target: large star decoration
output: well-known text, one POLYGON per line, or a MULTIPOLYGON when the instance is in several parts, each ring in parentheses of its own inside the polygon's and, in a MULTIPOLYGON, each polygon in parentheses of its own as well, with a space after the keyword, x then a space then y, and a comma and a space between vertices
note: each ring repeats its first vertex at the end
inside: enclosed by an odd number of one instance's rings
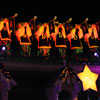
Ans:
POLYGON ((89 89, 91 89, 97 91, 96 81, 98 77, 98 74, 91 72, 91 70, 87 67, 89 66, 85 65, 84 70, 83 72, 77 74, 78 78, 79 77, 83 84, 83 90, 85 91, 89 89))

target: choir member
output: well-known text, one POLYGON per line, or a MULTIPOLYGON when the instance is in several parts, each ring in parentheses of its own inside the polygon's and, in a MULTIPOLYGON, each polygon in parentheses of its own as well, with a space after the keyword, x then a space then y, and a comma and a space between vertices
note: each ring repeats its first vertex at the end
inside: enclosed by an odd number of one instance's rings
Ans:
POLYGON ((50 50, 51 46, 48 40, 50 36, 49 27, 50 26, 46 23, 44 23, 44 25, 43 23, 35 33, 35 37, 37 38, 38 42, 38 48, 41 50, 39 51, 40 55, 42 55, 43 57, 47 57, 48 58, 50 54, 50 50))
POLYGON ((21 55, 26 56, 30 56, 31 54, 31 46, 30 48, 31 43, 30 38, 32 35, 31 29, 28 22, 22 22, 24 23, 19 23, 17 27, 17 29, 15 33, 16 36, 18 41, 19 41, 21 48, 21 55))
POLYGON ((1 45, 5 47, 5 50, 3 52, 7 51, 6 52, 7 55, 11 55, 10 51, 11 37, 12 30, 10 30, 9 21, 9 19, 5 18, 1 18, 0 23, 0 39, 1 45))

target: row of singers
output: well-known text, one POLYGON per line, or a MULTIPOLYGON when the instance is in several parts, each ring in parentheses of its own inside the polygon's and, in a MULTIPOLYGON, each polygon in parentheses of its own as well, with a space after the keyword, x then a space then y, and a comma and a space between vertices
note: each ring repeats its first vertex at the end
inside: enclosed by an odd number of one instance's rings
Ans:
MULTIPOLYGON (((89 29, 85 29, 88 27, 85 26, 81 27, 80 25, 76 24, 75 27, 69 26, 67 24, 66 28, 62 23, 58 23, 58 24, 53 26, 49 26, 49 25, 50 24, 46 23, 39 25, 37 25, 36 30, 36 32, 34 33, 32 33, 32 30, 29 23, 26 22, 20 23, 17 25, 17 29, 14 34, 16 35, 18 42, 19 40, 21 45, 21 37, 25 37, 25 36, 29 38, 33 35, 37 38, 38 42, 39 40, 39 38, 42 37, 42 39, 49 38, 53 38, 54 41, 56 41, 57 37, 59 38, 63 38, 63 39, 67 38, 70 42, 71 44, 71 39, 75 39, 77 38, 82 39, 84 37, 85 42, 88 42, 90 37, 93 38, 98 39, 98 41, 100 37, 99 30, 100 32, 99 27, 99 25, 92 24, 91 26, 89 23, 88 28, 89 29)), ((4 19, 0 21, 0 39, 3 40, 11 40, 11 34, 13 30, 10 30, 9 21, 8 19, 4 19)), ((28 43, 27 41, 26 43, 28 43)), ((29 44, 31 44, 30 42, 29 44)), ((23 41, 24 43, 24 40, 23 41)))
MULTIPOLYGON (((99 41, 100 39, 100 32, 99 28, 100 26, 96 24, 92 24, 86 25, 86 23, 85 23, 82 25, 75 24, 74 28, 72 25, 68 24, 57 23, 57 24, 52 23, 51 25, 47 23, 44 23, 36 26, 35 32, 33 33, 32 29, 34 28, 30 27, 30 23, 26 22, 21 22, 23 23, 18 23, 17 27, 14 33, 21 46, 22 45, 31 45, 32 43, 30 39, 32 37, 36 39, 37 39, 38 43, 38 48, 51 48, 52 46, 52 45, 50 41, 54 41, 52 43, 54 42, 54 46, 57 47, 62 47, 67 48, 67 42, 71 43, 70 44, 71 49, 82 48, 83 48, 81 39, 82 40, 83 39, 86 44, 91 48, 98 47, 97 41, 99 41)), ((11 37, 13 30, 10 30, 9 20, 7 19, 2 19, 0 22, 0 40, 7 41, 11 41, 11 37)))
MULTIPOLYGON (((87 27, 81 28, 81 26, 77 24, 76 23, 75 27, 69 26, 71 27, 67 27, 67 33, 66 30, 63 24, 61 23, 60 23, 57 25, 55 25, 50 27, 48 23, 43 23, 45 24, 38 25, 36 29, 36 32, 34 33, 34 38, 36 38, 38 42, 38 48, 41 49, 46 49, 42 51, 44 51, 44 52, 53 47, 62 48, 67 48, 67 43, 69 42, 70 44, 70 48, 73 49, 83 49, 83 45, 84 43, 89 46, 89 48, 99 47, 98 43, 99 39, 99 30, 98 32, 99 26, 98 28, 95 24, 89 25, 87 31, 85 28, 87 27)), ((17 38, 20 43, 20 45, 27 44, 27 45, 31 45, 30 37, 32 37, 33 35, 28 23, 24 23, 23 25, 19 24, 18 27, 18 28, 15 33, 17 38)))
MULTIPOLYGON (((87 33, 84 34, 84 32, 82 28, 77 24, 76 24, 74 28, 71 25, 70 30, 68 34, 66 34, 65 27, 61 23, 56 26, 55 25, 54 32, 50 33, 50 29, 48 24, 47 23, 43 23, 45 24, 39 25, 38 24, 37 29, 35 33, 34 32, 34 36, 38 41, 38 47, 44 46, 48 48, 50 48, 51 47, 49 41, 50 40, 56 41, 55 42, 55 47, 67 47, 66 43, 67 39, 70 43, 71 45, 72 43, 73 39, 75 43, 75 39, 76 41, 77 39, 76 44, 80 44, 79 42, 83 37, 84 39, 84 41, 88 43, 92 41, 91 39, 97 40, 95 39, 99 40, 99 36, 100 38, 98 31, 98 30, 95 24, 89 25, 89 27, 87 33)), ((31 29, 27 23, 24 23, 23 27, 20 23, 18 26, 18 30, 16 30, 15 34, 17 38, 17 39, 20 43, 21 44, 25 44, 23 43, 27 42, 25 43, 30 45, 31 43, 29 39, 32 35, 33 36, 31 29)), ((93 46, 89 47, 92 48, 92 47, 93 46)), ((73 49, 73 48, 74 47, 70 48, 73 49)))

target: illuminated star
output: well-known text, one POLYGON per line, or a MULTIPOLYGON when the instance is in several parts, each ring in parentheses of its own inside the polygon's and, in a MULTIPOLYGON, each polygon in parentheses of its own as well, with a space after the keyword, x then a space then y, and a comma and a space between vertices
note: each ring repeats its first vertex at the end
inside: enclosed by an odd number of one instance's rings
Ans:
POLYGON ((96 81, 98 77, 98 74, 91 72, 91 70, 87 67, 89 66, 85 65, 84 70, 83 72, 77 74, 78 78, 79 77, 83 84, 83 89, 84 91, 90 89, 97 91, 96 81))

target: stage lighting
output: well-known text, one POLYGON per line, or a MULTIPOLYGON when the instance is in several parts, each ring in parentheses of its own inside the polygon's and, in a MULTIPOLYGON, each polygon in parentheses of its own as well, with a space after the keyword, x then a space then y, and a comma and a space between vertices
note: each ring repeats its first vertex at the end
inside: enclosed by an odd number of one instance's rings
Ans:
POLYGON ((95 51, 94 56, 98 57, 99 56, 97 52, 96 53, 95 51))
POLYGON ((2 51, 5 51, 6 49, 6 47, 4 45, 2 48, 2 51))

